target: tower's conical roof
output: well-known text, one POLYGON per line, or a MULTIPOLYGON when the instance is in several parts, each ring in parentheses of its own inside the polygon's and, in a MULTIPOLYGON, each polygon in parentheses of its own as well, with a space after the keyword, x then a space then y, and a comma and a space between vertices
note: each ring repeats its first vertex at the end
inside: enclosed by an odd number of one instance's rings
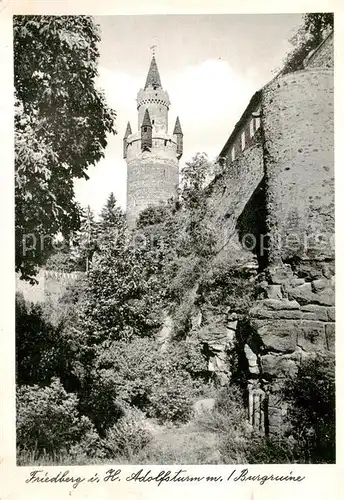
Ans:
POLYGON ((151 62, 150 67, 148 72, 144 89, 146 89, 150 87, 155 89, 156 88, 160 88, 162 87, 159 73, 157 65, 155 58, 155 56, 153 56, 151 62))
POLYGON ((141 126, 144 127, 152 127, 152 126, 148 109, 146 109, 145 112, 142 124, 141 126))
POLYGON ((133 133, 132 132, 131 126, 129 121, 128 121, 125 134, 124 137, 125 138, 126 138, 133 133))
POLYGON ((179 134, 183 135, 183 132, 182 131, 180 121, 178 116, 176 119, 176 120, 174 129, 173 134, 179 134))

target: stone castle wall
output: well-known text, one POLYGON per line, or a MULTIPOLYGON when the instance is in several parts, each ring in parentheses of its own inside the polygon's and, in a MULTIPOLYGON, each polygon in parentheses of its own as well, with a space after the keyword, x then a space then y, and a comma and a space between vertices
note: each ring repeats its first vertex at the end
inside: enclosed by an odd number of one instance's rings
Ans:
POLYGON ((37 284, 31 285, 27 282, 20 280, 18 276, 16 276, 16 292, 23 294, 25 301, 37 303, 38 302, 50 301, 57 302, 66 290, 67 286, 75 282, 83 273, 77 272, 68 273, 41 269, 35 278, 37 280, 37 284))
POLYGON ((264 89, 262 101, 262 116, 265 139, 265 159, 268 200, 268 225, 273 237, 270 252, 271 260, 310 259, 334 259, 334 144, 333 93, 333 71, 329 69, 319 68, 301 71, 283 76, 275 80, 264 89))
POLYGON ((226 166, 222 175, 218 176, 212 184, 208 187, 209 193, 209 211, 213 216, 213 220, 218 238, 217 244, 219 253, 217 259, 225 260, 234 258, 238 261, 246 262, 252 260, 252 253, 245 250, 239 241, 238 220, 244 209, 260 184, 264 176, 263 157, 263 151, 261 142, 258 138, 256 143, 246 150, 232 162, 226 166))

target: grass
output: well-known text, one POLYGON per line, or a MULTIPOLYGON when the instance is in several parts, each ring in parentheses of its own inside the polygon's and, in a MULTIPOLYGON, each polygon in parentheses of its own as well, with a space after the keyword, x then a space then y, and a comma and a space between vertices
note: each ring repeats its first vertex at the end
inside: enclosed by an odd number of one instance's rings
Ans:
POLYGON ((21 451, 18 455, 17 465, 29 466, 38 465, 42 466, 63 465, 99 465, 107 463, 126 464, 138 463, 143 465, 148 464, 183 464, 187 465, 196 464, 217 464, 221 463, 221 456, 219 450, 219 443, 217 433, 200 429, 195 423, 189 423, 179 427, 169 427, 161 426, 158 431, 153 433, 151 442, 138 453, 132 454, 128 449, 125 455, 117 454, 111 458, 90 458, 85 455, 72 456, 66 452, 62 452, 52 456, 45 453, 40 456, 40 458, 36 458, 33 452, 21 451))
POLYGON ((245 457, 242 444, 237 429, 229 430, 230 422, 217 412, 205 411, 204 413, 193 418, 187 423, 179 426, 175 425, 160 425, 154 421, 147 418, 147 425, 151 435, 151 440, 145 447, 138 452, 132 452, 129 445, 123 454, 118 453, 111 457, 103 458, 92 458, 82 454, 74 456, 65 452, 53 455, 43 454, 38 458, 31 452, 25 452, 21 451, 18 455, 18 465, 39 465, 43 466, 56 465, 98 465, 111 463, 116 464, 151 464, 158 465, 179 464, 188 465, 232 463, 245 463, 245 457), (228 455, 228 442, 231 451, 228 455), (231 462, 227 462, 229 455, 231 462))

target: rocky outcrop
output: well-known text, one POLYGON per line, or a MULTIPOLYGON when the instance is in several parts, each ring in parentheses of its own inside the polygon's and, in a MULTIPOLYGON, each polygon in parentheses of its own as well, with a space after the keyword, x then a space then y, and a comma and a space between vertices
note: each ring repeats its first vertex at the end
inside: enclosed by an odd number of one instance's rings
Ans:
POLYGON ((229 382, 231 374, 231 367, 229 361, 229 355, 232 350, 234 345, 237 323, 237 318, 236 314, 226 310, 220 313, 216 308, 212 308, 205 304, 204 307, 196 310, 191 320, 192 326, 191 334, 196 335, 197 339, 203 346, 203 350, 208 360, 208 370, 220 385, 224 385, 229 382))
POLYGON ((265 273, 266 280, 260 283, 262 297, 254 304, 249 313, 252 330, 251 335, 244 349, 247 360, 250 379, 248 386, 251 405, 250 415, 265 413, 269 432, 279 432, 286 406, 279 396, 279 390, 285 379, 296 374, 300 363, 305 357, 325 353, 333 353, 335 338, 335 304, 334 277, 324 276, 308 276, 302 277, 293 273, 290 266, 285 265, 278 268, 270 269, 265 273), (255 395, 260 390, 266 395, 258 401, 255 395))

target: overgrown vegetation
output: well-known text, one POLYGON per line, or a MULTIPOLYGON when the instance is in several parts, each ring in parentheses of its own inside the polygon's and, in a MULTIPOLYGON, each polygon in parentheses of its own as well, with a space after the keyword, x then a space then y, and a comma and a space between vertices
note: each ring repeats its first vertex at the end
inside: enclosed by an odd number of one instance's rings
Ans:
POLYGON ((334 18, 333 13, 309 13, 304 15, 302 23, 297 31, 290 40, 289 40, 293 47, 285 59, 281 73, 284 74, 299 70, 303 68, 303 63, 305 59, 326 37, 334 28, 334 18))
MULTIPOLYGON (((145 244, 140 240, 134 245, 126 228, 124 217, 111 194, 96 224, 97 237, 89 270, 68 288, 59 302, 40 305, 27 305, 21 296, 17 297, 17 438, 19 463, 94 463, 111 460, 127 463, 135 461, 146 463, 236 463, 333 462, 334 456, 334 384, 329 362, 325 365, 313 361, 301 367, 297 378, 289 382, 284 397, 290 401, 289 426, 285 435, 278 438, 256 436, 248 424, 242 389, 235 385, 235 360, 233 360, 233 384, 221 391, 215 390, 216 402, 214 410, 195 416, 193 410, 194 402, 205 394, 214 393, 207 366, 206 354, 199 340, 190 336, 192 308, 195 303, 232 311, 243 321, 254 298, 255 272, 251 270, 230 269, 215 265, 205 277, 190 269, 190 278, 185 278, 192 259, 199 263, 204 258, 200 245, 195 252, 190 219, 196 220, 205 208, 202 201, 189 207, 171 202, 167 208, 147 209, 139 219, 145 244), (168 310, 175 319, 183 306, 186 314, 165 344, 160 344, 156 335, 168 310), (170 231, 171 226, 179 230, 175 233, 170 231), (178 237, 184 244, 179 248, 178 237), (189 307, 185 298, 189 294, 189 307)), ((85 260, 90 254, 86 244, 81 254, 85 260)), ((201 225, 197 231, 202 240, 201 225)))

